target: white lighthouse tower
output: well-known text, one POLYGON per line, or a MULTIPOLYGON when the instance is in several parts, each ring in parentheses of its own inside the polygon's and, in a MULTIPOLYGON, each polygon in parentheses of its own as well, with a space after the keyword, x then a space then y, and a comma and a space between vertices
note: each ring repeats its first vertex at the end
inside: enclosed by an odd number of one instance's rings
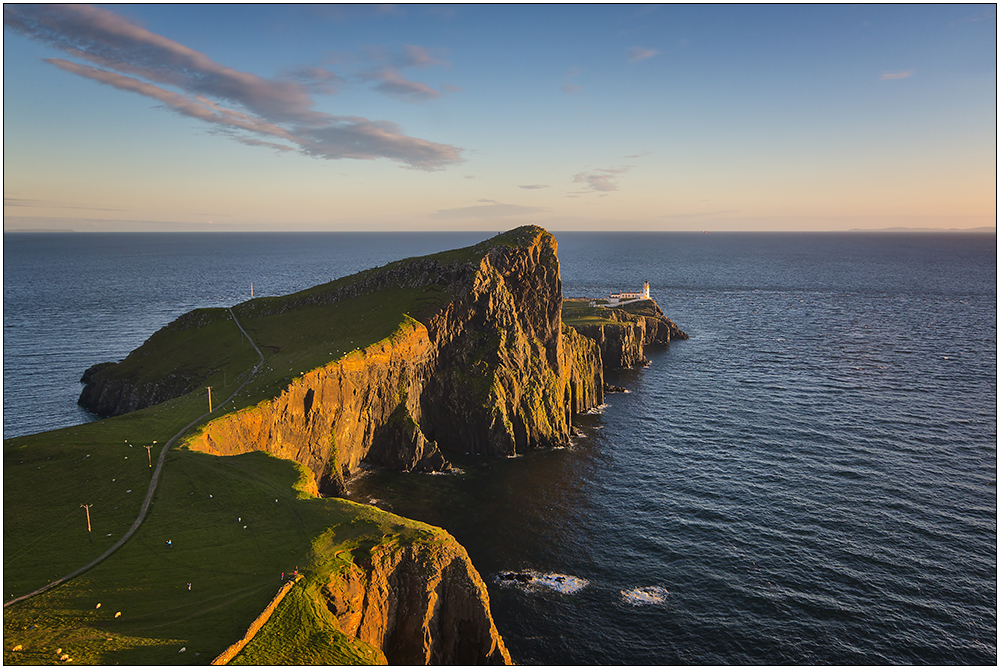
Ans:
POLYGON ((644 299, 650 299, 650 286, 648 281, 645 281, 643 285, 643 292, 642 294, 644 299))

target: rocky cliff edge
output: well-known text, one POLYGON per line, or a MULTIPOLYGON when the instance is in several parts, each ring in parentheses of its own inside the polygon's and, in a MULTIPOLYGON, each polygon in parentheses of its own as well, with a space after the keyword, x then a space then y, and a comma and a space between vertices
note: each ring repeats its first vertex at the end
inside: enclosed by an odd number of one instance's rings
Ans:
MULTIPOLYGON (((390 296, 426 291, 437 299, 407 302, 390 336, 316 365, 282 384, 264 400, 206 423, 187 440, 187 447, 223 456, 261 449, 302 463, 313 473, 319 491, 330 496, 343 493, 345 481, 367 463, 405 471, 446 469, 448 452, 506 455, 568 443, 574 414, 603 403, 603 365, 597 344, 561 324, 562 290, 556 240, 542 228, 526 225, 472 247, 394 263, 281 298, 260 298, 235 306, 233 311, 250 333, 265 332, 276 321, 326 317, 335 329, 340 312, 390 296)), ((191 312, 163 329, 122 363, 89 369, 81 404, 100 397, 100 406, 88 406, 107 415, 140 408, 198 387, 205 380, 190 370, 179 380, 173 369, 196 369, 194 365, 174 364, 169 373, 154 375, 136 365, 160 358, 173 341, 183 339, 185 350, 195 350, 199 331, 227 327, 225 315, 191 312)), ((287 343, 259 342, 268 355, 291 355, 287 343)))

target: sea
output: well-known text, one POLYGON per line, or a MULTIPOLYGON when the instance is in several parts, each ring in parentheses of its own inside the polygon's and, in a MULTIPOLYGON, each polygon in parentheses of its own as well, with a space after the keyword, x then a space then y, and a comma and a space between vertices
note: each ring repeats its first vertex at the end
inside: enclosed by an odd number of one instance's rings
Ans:
MULTIPOLYGON (((997 239, 995 234, 755 233, 605 233, 557 232, 565 297, 598 297, 650 283, 653 298, 691 339, 648 350, 646 367, 608 372, 607 380, 626 389, 577 421, 570 445, 511 457, 454 456, 454 473, 431 475, 370 471, 351 482, 349 497, 448 529, 466 548, 489 589, 493 616, 514 661, 520 664, 678 664, 997 665, 997 239)), ((490 233, 4 234, 3 437, 7 438, 94 420, 76 405, 83 370, 96 363, 119 359, 180 314, 197 307, 229 306, 256 296, 284 294, 397 259, 473 244, 490 233)))

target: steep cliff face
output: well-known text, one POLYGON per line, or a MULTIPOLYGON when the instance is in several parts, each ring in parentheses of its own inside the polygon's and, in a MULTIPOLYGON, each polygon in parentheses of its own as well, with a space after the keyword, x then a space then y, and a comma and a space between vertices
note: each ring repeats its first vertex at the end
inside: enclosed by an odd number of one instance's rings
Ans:
POLYGON ((79 405, 96 414, 103 417, 118 415, 126 413, 168 400, 188 392, 197 385, 192 379, 180 374, 174 374, 149 382, 136 382, 131 379, 104 375, 108 370, 113 369, 115 363, 101 363, 88 368, 80 379, 85 386, 78 401, 79 405))
POLYGON ((565 443, 569 437, 572 418, 568 401, 577 396, 577 406, 584 406, 589 398, 601 402, 603 373, 597 353, 588 341, 564 334, 561 321, 562 288, 554 238, 539 228, 529 228, 530 241, 516 247, 496 246, 482 259, 471 288, 428 321, 428 329, 438 348, 438 365, 422 397, 425 432, 446 450, 475 453, 512 455, 530 448, 565 443))
POLYGON ((336 618, 342 632, 381 650, 392 665, 429 664, 511 664, 510 657, 492 620, 486 587, 463 547, 449 537, 443 542, 377 546, 367 551, 356 551, 354 562, 334 573, 323 590, 327 606, 336 618))
POLYGON ((435 444, 425 439, 413 416, 420 416, 419 394, 434 366, 435 353, 425 326, 408 318, 392 337, 300 376, 275 398, 243 410, 225 415, 207 424, 187 442, 189 448, 218 455, 232 455, 260 449, 301 463, 313 472, 320 492, 334 495, 343 493, 345 477, 357 472, 366 457, 375 464, 402 470, 421 468, 438 471, 447 465, 435 444))
POLYGON ((581 334, 595 341, 600 349, 605 368, 626 368, 633 367, 645 361, 644 352, 645 347, 651 345, 665 345, 674 340, 688 339, 688 335, 682 331, 669 319, 663 313, 653 300, 646 300, 628 306, 628 310, 622 308, 608 309, 603 314, 605 318, 616 322, 608 324, 574 326, 581 334))
POLYGON ((240 351, 219 342, 232 332, 232 318, 227 309, 196 309, 179 317, 153 334, 142 346, 133 351, 122 362, 97 364, 85 371, 81 380, 85 385, 78 402, 84 408, 103 417, 119 415, 147 407, 188 393, 202 386, 202 382, 217 368, 236 359, 242 363, 252 365, 249 349, 240 351), (199 346, 199 340, 216 342, 211 346, 199 346))
MULTIPOLYGON (((567 443, 574 415, 603 402, 603 369, 597 344, 561 324, 561 285, 555 240, 541 228, 521 228, 512 243, 496 243, 450 270, 421 258, 409 273, 397 265, 386 272, 396 284, 446 277, 455 299, 424 318, 427 326, 409 317, 392 337, 300 376, 275 398, 209 422, 187 442, 191 448, 225 456, 260 449, 307 465, 323 494, 342 494, 345 479, 358 472, 363 461, 393 469, 435 471, 449 467, 441 451, 512 455, 526 449, 567 443)), ((390 280, 376 272, 363 280, 375 290, 390 280)), ((333 299, 330 293, 313 293, 309 302, 333 299)))

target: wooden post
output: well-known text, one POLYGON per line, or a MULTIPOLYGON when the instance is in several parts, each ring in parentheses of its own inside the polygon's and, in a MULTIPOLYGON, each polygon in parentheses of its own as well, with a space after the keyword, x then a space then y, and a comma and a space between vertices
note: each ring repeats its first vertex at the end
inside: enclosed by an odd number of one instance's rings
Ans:
POLYGON ((254 296, 253 283, 251 280, 250 284, 251 292, 251 298, 255 297, 254 296))
POLYGON ((149 466, 151 469, 151 451, 152 445, 146 445, 145 448, 146 448, 149 462, 149 466))
POLYGON ((208 394, 209 412, 212 413, 212 406, 211 391, 212 387, 209 386, 208 388, 207 386, 208 394))
POLYGON ((86 512, 87 521, 88 529, 88 537, 91 544, 92 542, 92 531, 89 510, 92 504, 81 504, 81 507, 85 508, 86 512))

